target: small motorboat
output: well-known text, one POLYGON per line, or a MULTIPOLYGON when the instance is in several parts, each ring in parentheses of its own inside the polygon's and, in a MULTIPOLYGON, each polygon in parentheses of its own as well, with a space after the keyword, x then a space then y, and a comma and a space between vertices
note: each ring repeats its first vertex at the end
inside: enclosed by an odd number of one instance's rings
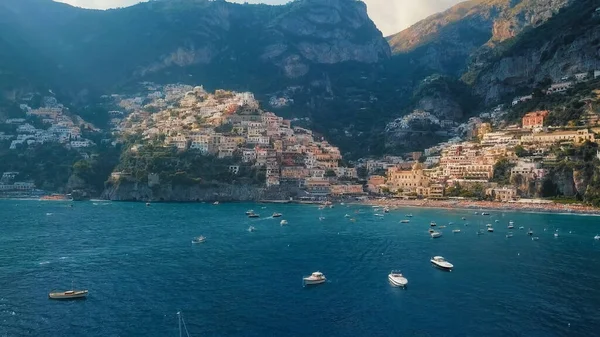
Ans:
POLYGON ((431 227, 433 227, 437 226, 436 222, 433 222, 433 220, 430 224, 431 227))
POLYGON ((499 220, 495 220, 495 223, 499 223, 499 220))
POLYGON ((533 231, 530 229, 529 229, 527 234, 531 236, 533 235, 533 231))
POLYGON ((326 278, 323 273, 316 271, 318 272, 313 272, 310 276, 304 277, 303 276, 303 281, 304 285, 314 285, 321 284, 325 282, 326 282, 326 278))
POLYGON ((446 228, 446 226, 444 225, 440 226, 437 227, 439 228, 446 228))
POLYGON ((514 229, 514 224, 511 220, 508 225, 508 229, 514 229))
POLYGON ((431 227, 428 231, 429 233, 433 233, 435 230, 432 228, 431 227))
POLYGON ((206 240, 207 239, 203 236, 198 236, 200 237, 196 237, 192 239, 192 243, 195 244, 204 243, 206 240))
POLYGON ((520 225, 519 230, 524 230, 524 228, 525 227, 521 226, 520 225))
POLYGON ((259 218, 260 216, 261 215, 254 213, 252 213, 248 215, 248 218, 259 218))
POLYGON ((378 217, 384 217, 384 214, 375 213, 374 215, 378 217))
POLYGON ((559 234, 558 233, 554 233, 554 237, 557 238, 559 237, 559 234))
POLYGON ((486 228, 487 226, 489 228, 493 226, 490 224, 486 224, 486 228))
POLYGON ((480 214, 484 216, 489 216, 490 214, 491 213, 483 212, 480 214))
POLYGON ((273 213, 272 217, 275 218, 281 217, 283 215, 280 213, 273 213))
POLYGON ((451 232, 455 233, 459 233, 462 231, 460 229, 456 229, 451 232))
POLYGON ((442 236, 442 233, 441 232, 433 231, 435 232, 431 232, 430 235, 433 238, 438 238, 442 236))
POLYGON ((254 211, 253 210, 249 210, 245 212, 245 215, 249 215, 254 214, 254 211))
POLYGON ((453 264, 452 264, 447 261, 441 256, 434 256, 436 257, 432 257, 431 260, 430 260, 433 265, 444 270, 452 270, 453 266, 453 264))
POLYGON ((400 271, 391 271, 388 277, 389 282, 394 286, 399 287, 406 287, 408 281, 403 275, 400 271))
POLYGON ((406 214, 405 217, 406 217, 410 218, 414 216, 411 214, 406 214))
POLYGON ((345 214, 344 218, 345 217, 346 218, 350 218, 351 216, 349 214, 345 214))
POLYGON ((463 217, 460 219, 465 220, 466 220, 466 217, 463 217))
POLYGON ((479 231, 476 233, 479 237, 479 235, 483 235, 484 233, 484 232, 480 230, 481 231, 479 231))
POLYGON ((488 227, 487 230, 489 232, 494 232, 494 231, 493 227, 488 227))
POLYGON ((536 241, 539 240, 539 237, 535 236, 537 237, 532 237, 532 241, 536 241))
POLYGON ((320 205, 318 209, 321 210, 325 209, 325 206, 321 205, 321 207, 320 205))
POLYGON ((506 236, 506 238, 512 238, 513 237, 513 233, 508 233, 506 236))
POLYGON ((212 204, 215 205, 219 205, 219 201, 216 201, 212 204))
POLYGON ((390 212, 389 208, 385 207, 387 208, 384 208, 383 212, 384 210, 384 213, 389 213, 390 212))
POLYGON ((594 235, 594 240, 600 240, 600 235, 596 235, 595 237, 594 235))
POLYGON ((411 221, 406 219, 405 220, 401 220, 400 223, 408 223, 411 221))
POLYGON ((69 291, 59 292, 51 292, 49 293, 49 297, 50 299, 61 300, 84 299, 88 294, 88 290, 67 290, 69 291))
POLYGON ((325 217, 321 216, 319 217, 319 221, 321 221, 325 220, 325 217))
POLYGON ((288 224, 288 221, 286 220, 281 220, 280 223, 281 226, 284 226, 288 224))
POLYGON ((254 226, 250 226, 248 229, 249 232, 253 232, 257 230, 256 229, 254 226))
POLYGON ((146 204, 147 208, 148 207, 151 205, 148 201, 146 204))

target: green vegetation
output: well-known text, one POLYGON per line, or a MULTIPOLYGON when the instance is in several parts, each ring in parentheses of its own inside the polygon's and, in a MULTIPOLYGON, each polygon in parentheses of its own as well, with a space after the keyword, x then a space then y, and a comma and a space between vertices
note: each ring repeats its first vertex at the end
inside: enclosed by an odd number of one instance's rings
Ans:
POLYGON ((512 163, 507 159, 502 159, 494 165, 494 170, 493 177, 490 181, 498 183, 501 185, 507 185, 510 183, 511 169, 516 165, 512 163))

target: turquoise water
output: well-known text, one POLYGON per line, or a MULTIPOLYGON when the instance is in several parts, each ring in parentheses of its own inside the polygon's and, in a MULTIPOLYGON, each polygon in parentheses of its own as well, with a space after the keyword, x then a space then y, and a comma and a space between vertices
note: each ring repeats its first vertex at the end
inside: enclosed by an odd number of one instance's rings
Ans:
POLYGON ((319 211, 315 206, 228 204, 156 204, 96 202, 75 203, 73 209, 65 202, 0 201, 0 336, 178 336, 176 312, 182 310, 190 336, 597 336, 600 323, 600 242, 592 239, 600 230, 600 217, 492 212, 490 217, 476 216, 470 211, 419 209, 393 211, 382 219, 374 216, 371 207, 340 207, 319 211), (91 291, 87 300, 57 303, 46 298, 49 290, 70 288, 71 283, 91 291), (328 283, 312 288, 302 288, 301 277, 319 269, 328 277, 328 283), (401 269, 410 282, 407 289, 392 288, 386 278, 391 269, 401 269), (444 272, 430 266, 429 257, 441 254, 456 266, 452 272, 444 272), (444 237, 432 240, 427 232, 431 220, 441 225, 454 221, 457 225, 441 229, 444 237), (278 219, 263 218, 275 211, 282 212, 289 225, 281 228, 278 219), (478 236, 474 233, 487 223, 493 223, 496 232, 478 236), (262 219, 249 219, 243 214, 249 207, 262 214, 262 219), (533 242, 519 226, 531 227, 540 240, 533 242), (508 220, 515 220, 514 238, 506 239, 508 220), (192 246, 192 236, 206 235, 207 243, 192 246), (399 224, 407 212, 414 215, 409 224, 399 224), (347 212, 357 218, 355 223, 344 217, 347 212), (246 230, 251 225, 258 229, 253 234, 246 230), (463 230, 457 235, 450 231, 455 228, 463 230), (560 237, 552 237, 558 227, 560 237))

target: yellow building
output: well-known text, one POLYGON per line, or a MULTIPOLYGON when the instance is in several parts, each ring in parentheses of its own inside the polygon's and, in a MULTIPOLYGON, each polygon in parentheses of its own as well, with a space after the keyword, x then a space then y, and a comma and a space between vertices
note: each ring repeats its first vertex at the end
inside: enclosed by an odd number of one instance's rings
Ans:
POLYGON ((423 164, 418 163, 413 165, 412 170, 404 170, 397 167, 388 168, 387 175, 387 182, 388 188, 392 191, 417 192, 417 188, 426 188, 430 186, 430 178, 425 175, 423 164))
POLYGON ((549 133, 535 133, 521 137, 521 142, 524 144, 538 143, 545 144, 552 144, 560 142, 571 142, 575 144, 579 144, 583 143, 587 141, 595 142, 595 138, 594 133, 589 132, 589 130, 585 129, 580 130, 566 131, 557 131, 549 133))

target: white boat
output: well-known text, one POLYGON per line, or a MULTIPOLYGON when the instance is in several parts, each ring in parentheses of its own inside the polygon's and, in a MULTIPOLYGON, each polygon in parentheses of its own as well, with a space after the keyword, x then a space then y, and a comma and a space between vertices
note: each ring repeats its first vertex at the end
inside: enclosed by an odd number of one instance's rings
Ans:
POLYGON ((527 234, 531 236, 533 235, 533 231, 530 229, 529 229, 527 234))
POLYGON ((219 201, 216 201, 212 204, 215 205, 219 205, 219 201))
POLYGON ((494 229, 492 227, 488 227, 487 230, 489 232, 494 232, 494 229))
POLYGON ((408 214, 405 216, 409 218, 412 217, 414 216, 411 214, 408 214))
POLYGON ((254 213, 250 213, 252 214, 248 214, 248 218, 259 218, 260 216, 261 215, 254 213))
POLYGON ((506 238, 512 238, 513 237, 513 233, 508 233, 506 236, 506 238))
POLYGON ((437 224, 436 223, 432 221, 431 223, 430 221, 430 226, 433 227, 437 226, 437 224))
POLYGON ((400 271, 391 271, 388 277, 389 282, 394 286, 401 287, 406 287, 408 281, 403 275, 400 271))
POLYGON ((345 217, 346 218, 350 218, 351 216, 349 214, 345 214, 344 218, 345 217))
POLYGON ((378 217, 384 217, 384 214, 375 213, 374 215, 378 217))
POLYGON ((326 282, 326 278, 323 273, 316 271, 318 272, 313 272, 310 276, 304 277, 303 280, 304 285, 314 285, 321 284, 325 282, 326 282))
POLYGON ((438 228, 446 228, 446 226, 442 225, 443 226, 438 226, 438 228))
POLYGON ((250 232, 253 232, 257 229, 255 227, 251 226, 248 228, 249 233, 250 232))
POLYGON ((273 213, 272 217, 275 218, 281 217, 283 215, 280 213, 273 213))
POLYGON ((486 228, 487 226, 488 228, 493 226, 490 224, 486 224, 486 228))
POLYGON ((434 231, 430 233, 431 237, 434 238, 438 238, 442 236, 442 233, 440 232, 434 231))
POLYGON ((148 201, 146 204, 147 208, 148 207, 151 205, 148 201))
POLYGON ((560 236, 559 235, 558 233, 554 233, 554 237, 556 238, 560 236))
POLYGON ((462 231, 460 229, 456 229, 451 232, 455 233, 459 233, 462 231))
POLYGON ((508 229, 514 229, 514 224, 511 220, 508 225, 508 229))
POLYGON ((466 220, 466 217, 462 217, 462 220, 466 220))
POLYGON ((520 225, 519 230, 524 230, 524 228, 525 227, 521 226, 520 225))
POLYGON ((321 221, 325 220, 325 217, 321 216, 322 217, 319 217, 320 222, 321 221))
POLYGON ((286 220, 281 220, 280 225, 283 226, 287 225, 288 223, 288 221, 286 220))
POLYGON ((192 243, 194 244, 203 243, 207 240, 206 239, 204 236, 198 236, 200 237, 196 237, 192 239, 192 243))
POLYGON ((254 214, 254 210, 247 210, 245 213, 245 215, 249 215, 254 214))
POLYGON ((532 241, 535 241, 539 240, 539 237, 532 237, 532 241))
POLYGON ((481 215, 488 216, 486 215, 490 215, 490 213, 484 212, 482 212, 481 215))
POLYGON ((408 223, 411 221, 409 220, 404 219, 406 220, 401 220, 400 223, 408 223))
POLYGON ((386 207, 383 209, 384 213, 389 213, 390 211, 388 207, 386 207))
POLYGON ((452 264, 448 262, 441 256, 436 256, 430 259, 431 263, 440 268, 444 270, 450 270, 453 268, 453 264, 452 264))
POLYGON ((600 240, 600 235, 597 235, 595 236, 594 237, 595 240, 600 240))
POLYGON ((495 220, 495 223, 498 223, 499 221, 500 220, 495 220))
POLYGON ((71 290, 69 290, 62 292, 50 292, 49 294, 49 298, 51 299, 62 300, 81 299, 85 298, 88 294, 88 290, 75 290, 72 281, 72 285, 71 290))

